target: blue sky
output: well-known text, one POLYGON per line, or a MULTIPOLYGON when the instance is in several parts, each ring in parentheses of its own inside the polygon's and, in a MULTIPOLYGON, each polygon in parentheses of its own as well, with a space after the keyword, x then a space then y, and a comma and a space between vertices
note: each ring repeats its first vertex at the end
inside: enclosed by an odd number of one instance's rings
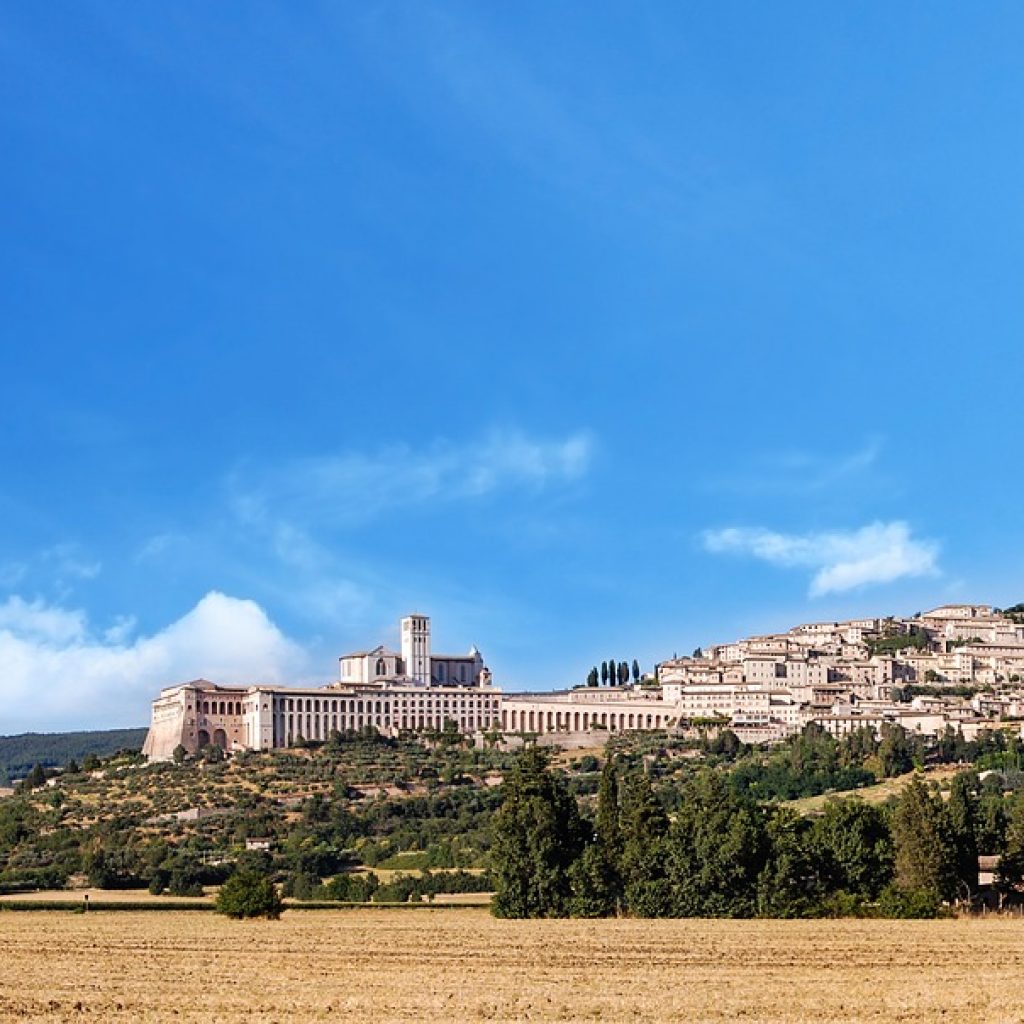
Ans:
POLYGON ((0 241, 0 732, 144 723, 156 688, 200 675, 220 681, 329 681, 343 650, 397 640, 397 618, 413 608, 433 615, 436 649, 481 648, 504 688, 550 688, 576 682, 604 658, 638 658, 643 666, 701 644, 831 616, 912 612, 955 599, 1006 605, 1024 599, 1019 455, 1024 244, 1024 15, 1016 5, 316 3, 231 5, 62 2, 0 6, 2 236, 0 241))

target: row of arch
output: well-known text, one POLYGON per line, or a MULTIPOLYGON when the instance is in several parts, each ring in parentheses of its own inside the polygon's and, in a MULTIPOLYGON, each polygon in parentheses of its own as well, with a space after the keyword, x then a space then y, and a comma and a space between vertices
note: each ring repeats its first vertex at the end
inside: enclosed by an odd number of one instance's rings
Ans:
POLYGON ((660 729, 666 726, 665 716, 656 712, 623 711, 619 712, 521 709, 503 709, 501 716, 501 726, 503 730, 513 732, 534 732, 538 733, 568 731, 577 732, 598 728, 613 731, 640 729, 660 729))
POLYGON ((360 730, 369 724, 385 731, 392 728, 402 730, 444 729, 447 724, 454 721, 461 732, 469 733, 488 728, 494 723, 484 714, 455 718, 444 714, 422 713, 403 713, 394 715, 354 714, 349 716, 330 714, 297 714, 286 713, 274 715, 274 746, 291 746, 300 735, 306 740, 321 741, 328 739, 332 731, 360 730))
POLYGON ((205 700, 201 702, 200 709, 201 713, 205 714, 222 715, 242 715, 243 704, 239 701, 209 701, 205 700))
POLYGON ((217 728, 212 735, 205 729, 200 729, 197 736, 198 746, 201 749, 212 744, 226 750, 227 748, 227 738, 225 730, 217 728))

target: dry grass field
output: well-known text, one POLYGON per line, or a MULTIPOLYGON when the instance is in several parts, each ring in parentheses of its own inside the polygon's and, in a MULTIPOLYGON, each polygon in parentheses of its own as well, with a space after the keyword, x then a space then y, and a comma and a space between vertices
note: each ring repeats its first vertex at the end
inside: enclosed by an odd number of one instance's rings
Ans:
POLYGON ((801 798, 785 802, 803 815, 822 810, 826 802, 830 799, 855 796, 869 803, 877 804, 901 793, 915 777, 923 777, 926 782, 934 782, 940 784, 948 784, 963 767, 958 765, 928 766, 923 772, 912 771, 900 776, 883 780, 877 784, 852 791, 834 792, 817 796, 801 798))
POLYGON ((297 1022, 569 1021, 948 1022, 1024 1022, 1024 921, 1004 919, 916 922, 545 921, 503 923, 477 910, 290 912, 278 922, 234 922, 209 914, 0 912, 0 1020, 62 1021, 297 1022))

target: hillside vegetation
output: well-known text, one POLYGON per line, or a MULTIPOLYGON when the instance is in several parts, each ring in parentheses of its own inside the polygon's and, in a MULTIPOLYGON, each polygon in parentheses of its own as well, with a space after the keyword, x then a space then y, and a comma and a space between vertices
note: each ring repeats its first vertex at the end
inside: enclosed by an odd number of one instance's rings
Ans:
MULTIPOLYGON (((188 897, 225 881, 238 868, 269 873, 292 899, 406 901, 448 893, 484 892, 493 889, 495 819, 507 796, 506 777, 522 755, 487 746, 479 749, 454 734, 402 740, 380 737, 372 731, 336 737, 319 747, 225 756, 216 747, 178 763, 147 764, 138 753, 124 752, 89 767, 72 763, 58 773, 35 769, 14 795, 0 801, 0 892, 19 893, 87 884, 101 889, 148 889, 153 893, 188 897)), ((894 727, 877 739, 865 730, 838 741, 811 726, 803 734, 774 749, 748 748, 729 732, 687 737, 642 733, 613 735, 603 752, 556 752, 551 765, 584 822, 595 822, 602 769, 611 756, 626 773, 644 776, 660 813, 677 820, 702 772, 713 772, 726 792, 752 806, 768 808, 798 798, 853 791, 926 765, 966 762, 996 773, 972 788, 978 803, 982 852, 1000 853, 1008 816, 1006 794, 1022 786, 1020 745, 1014 737, 995 731, 969 743, 952 734, 931 741, 894 727)))
POLYGON ((140 749, 148 731, 144 728, 56 733, 28 733, 0 737, 0 786, 6 786, 11 779, 24 778, 37 764, 45 768, 59 768, 72 761, 81 762, 90 757, 107 757, 123 749, 140 749))

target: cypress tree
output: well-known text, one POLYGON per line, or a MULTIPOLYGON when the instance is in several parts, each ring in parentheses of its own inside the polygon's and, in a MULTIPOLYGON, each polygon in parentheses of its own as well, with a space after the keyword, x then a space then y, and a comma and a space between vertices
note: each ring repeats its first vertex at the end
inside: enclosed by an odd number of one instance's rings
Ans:
POLYGON ((622 839, 620 825, 618 772, 614 759, 608 758, 603 768, 598 793, 598 805, 593 839, 570 868, 569 875, 573 893, 569 909, 574 917, 605 917, 616 913, 621 908, 622 896, 620 865, 622 839))
POLYGON ((613 863, 617 864, 622 852, 622 834, 620 820, 619 793, 619 783, 617 766, 613 758, 609 757, 604 764, 599 785, 596 824, 596 840, 604 849, 613 863))
POLYGON ((932 796, 916 775, 900 796, 893 815, 892 828, 895 844, 895 881, 900 890, 910 893, 916 893, 936 901, 955 899, 957 883, 955 847, 950 838, 948 826, 941 802, 932 796))
POLYGON ((949 834, 953 844, 956 868, 957 897, 970 901, 978 890, 978 851, 977 838, 978 822, 977 799, 975 788, 976 777, 973 773, 963 772, 956 775, 952 781, 949 802, 945 805, 949 834))
POLYGON ((629 912, 642 916, 664 916, 670 913, 670 892, 665 869, 665 840, 669 822, 663 806, 654 792, 647 774, 639 769, 633 769, 622 780, 620 802, 620 829, 622 840, 620 870, 624 903, 629 912))
POLYGON ((495 916, 511 918, 562 916, 569 912, 571 892, 569 870, 582 848, 582 831, 576 803, 562 778, 551 772, 546 754, 538 748, 529 748, 521 754, 505 781, 504 802, 493 818, 491 858, 495 884, 492 912, 495 916))

